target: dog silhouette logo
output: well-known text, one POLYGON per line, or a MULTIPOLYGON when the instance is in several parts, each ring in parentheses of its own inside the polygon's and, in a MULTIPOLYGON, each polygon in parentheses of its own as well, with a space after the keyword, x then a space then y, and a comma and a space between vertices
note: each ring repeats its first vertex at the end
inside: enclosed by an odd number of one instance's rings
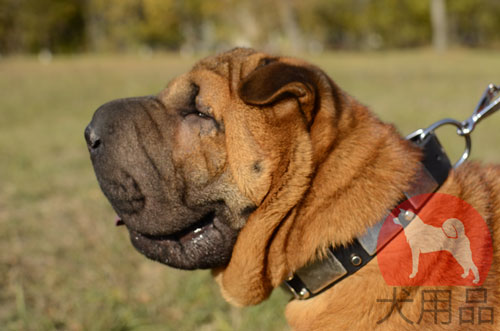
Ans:
POLYGON ((418 285, 441 286, 454 286, 458 285, 469 286, 480 285, 486 277, 492 262, 493 253, 490 232, 485 222, 479 213, 471 205, 456 197, 441 193, 417 195, 409 201, 405 201, 392 211, 382 226, 378 239, 379 251, 377 258, 382 275, 388 284, 394 286, 413 286, 418 285), (421 205, 426 202, 424 207, 416 212, 415 207, 421 205))
POLYGON ((420 254, 432 252, 446 251, 450 253, 465 271, 460 277, 466 278, 472 270, 474 277, 473 283, 477 284, 480 278, 478 270, 472 259, 472 254, 469 240, 465 233, 464 225, 458 218, 452 218, 445 220, 441 227, 436 227, 431 225, 425 224, 419 216, 412 212, 401 209, 398 218, 393 218, 394 223, 403 227, 406 238, 411 250, 412 260, 412 271, 408 278, 414 278, 418 272, 419 258, 420 254), (412 226, 407 225, 411 220, 412 226))

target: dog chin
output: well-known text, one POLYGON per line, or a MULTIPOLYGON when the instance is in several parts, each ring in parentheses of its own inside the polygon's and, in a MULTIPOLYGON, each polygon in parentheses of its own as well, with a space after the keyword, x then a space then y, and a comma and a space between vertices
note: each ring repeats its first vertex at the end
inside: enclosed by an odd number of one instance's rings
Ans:
POLYGON ((226 266, 229 262, 234 244, 235 244, 238 232, 230 227, 217 216, 213 212, 203 217, 200 221, 193 225, 176 233, 168 235, 152 236, 128 228, 132 244, 140 253, 153 260, 175 268, 188 270, 199 269, 208 269, 222 267, 226 266))

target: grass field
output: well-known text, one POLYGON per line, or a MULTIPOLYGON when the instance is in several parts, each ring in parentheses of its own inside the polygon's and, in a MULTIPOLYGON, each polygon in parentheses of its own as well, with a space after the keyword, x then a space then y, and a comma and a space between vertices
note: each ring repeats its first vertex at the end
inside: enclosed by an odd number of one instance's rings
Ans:
MULTIPOLYGON (((166 54, 147 59, 130 56, 86 56, 55 58, 49 65, 43 65, 35 58, 0 58, 0 329, 6 330, 282 330, 287 328, 282 312, 289 297, 278 289, 269 300, 259 306, 241 309, 231 307, 224 302, 208 271, 186 272, 174 270, 149 261, 131 247, 125 228, 114 228, 114 213, 101 193, 92 170, 82 133, 99 104, 115 98, 155 93, 164 87, 168 80, 189 68, 195 60, 166 54)), ((470 114, 487 83, 500 83, 500 53, 478 51, 454 51, 438 55, 428 51, 415 51, 360 54, 342 53, 308 57, 322 68, 344 89, 372 108, 384 120, 395 122, 403 135, 446 116, 462 120, 470 114)), ((473 158, 489 162, 500 162, 500 114, 496 114, 478 126, 473 135, 473 158)), ((449 129, 443 137, 449 150, 455 157, 461 153, 464 143, 449 129)))

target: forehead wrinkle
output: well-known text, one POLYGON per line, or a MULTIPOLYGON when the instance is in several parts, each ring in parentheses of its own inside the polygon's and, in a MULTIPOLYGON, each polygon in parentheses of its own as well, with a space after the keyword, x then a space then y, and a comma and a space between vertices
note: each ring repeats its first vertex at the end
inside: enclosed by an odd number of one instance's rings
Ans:
POLYGON ((229 60, 225 59, 218 59, 210 58, 206 60, 198 63, 198 64, 193 67, 193 71, 203 70, 207 70, 212 72, 218 75, 223 78, 227 79, 228 77, 228 71, 227 69, 229 60))
POLYGON ((226 59, 216 59, 215 62, 212 58, 208 61, 199 63, 193 68, 193 71, 206 70, 211 72, 222 78, 229 83, 229 89, 230 95, 232 94, 231 77, 231 70, 232 72, 231 61, 228 60, 230 59, 226 59))
POLYGON ((237 90, 237 86, 233 86, 240 80, 242 72, 242 65, 247 61, 249 57, 257 53, 255 50, 247 48, 235 48, 224 53, 203 59, 193 67, 193 71, 202 69, 210 71, 223 78, 227 81, 230 95, 233 96, 233 91, 237 90))

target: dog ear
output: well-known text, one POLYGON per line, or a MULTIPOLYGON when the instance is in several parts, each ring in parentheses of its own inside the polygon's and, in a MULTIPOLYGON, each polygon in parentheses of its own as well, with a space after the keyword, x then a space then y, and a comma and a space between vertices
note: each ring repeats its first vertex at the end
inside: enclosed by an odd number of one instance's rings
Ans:
POLYGON ((296 66, 281 62, 276 61, 259 67, 249 74, 239 85, 238 92, 241 99, 248 104, 262 106, 272 104, 287 98, 293 97, 297 99, 303 112, 310 124, 311 121, 317 96, 317 81, 318 74, 311 68, 303 66, 296 66))

